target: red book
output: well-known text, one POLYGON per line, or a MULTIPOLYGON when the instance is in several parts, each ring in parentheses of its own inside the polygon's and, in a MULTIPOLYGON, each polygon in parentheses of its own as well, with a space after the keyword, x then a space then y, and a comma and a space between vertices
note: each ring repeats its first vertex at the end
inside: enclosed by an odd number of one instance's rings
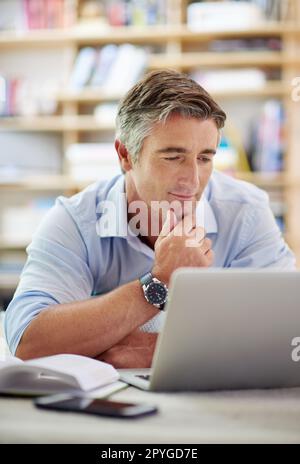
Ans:
POLYGON ((54 0, 46 0, 46 8, 47 28, 49 29, 53 29, 57 28, 57 12, 56 1, 54 0))
POLYGON ((17 91, 19 83, 19 80, 16 78, 9 80, 9 85, 8 104, 8 114, 14 117, 17 113, 17 91))
POLYGON ((25 20, 27 29, 33 29, 32 18, 32 14, 31 9, 30 0, 23 0, 23 5, 25 20))
POLYGON ((47 14, 47 27, 50 29, 56 29, 63 28, 64 26, 64 0, 46 0, 47 8, 46 6, 47 14))
POLYGON ((25 12, 27 19, 28 29, 42 29, 46 27, 45 20, 45 9, 46 3, 45 5, 45 0, 25 0, 25 12))
POLYGON ((57 6, 57 27, 59 28, 63 28, 64 26, 64 12, 65 14, 64 7, 64 0, 56 0, 57 6))

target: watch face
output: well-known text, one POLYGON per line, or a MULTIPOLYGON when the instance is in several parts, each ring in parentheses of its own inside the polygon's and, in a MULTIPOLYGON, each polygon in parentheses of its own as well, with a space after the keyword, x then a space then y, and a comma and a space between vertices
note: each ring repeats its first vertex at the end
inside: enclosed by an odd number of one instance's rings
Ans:
POLYGON ((167 290, 166 289, 162 284, 154 282, 151 282, 148 287, 147 290, 147 296, 150 302, 150 303, 159 305, 165 303, 167 294, 167 290))

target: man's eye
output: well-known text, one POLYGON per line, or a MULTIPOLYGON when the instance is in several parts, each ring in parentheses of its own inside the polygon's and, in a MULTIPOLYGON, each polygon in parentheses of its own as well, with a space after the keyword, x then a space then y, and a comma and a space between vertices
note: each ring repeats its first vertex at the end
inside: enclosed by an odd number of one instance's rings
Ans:
POLYGON ((207 163, 211 161, 212 161, 211 158, 204 157, 201 157, 197 159, 202 162, 207 163))
POLYGON ((170 161, 174 160, 178 160, 179 158, 179 156, 174 156, 176 157, 167 157, 163 158, 166 160, 172 160, 170 161))

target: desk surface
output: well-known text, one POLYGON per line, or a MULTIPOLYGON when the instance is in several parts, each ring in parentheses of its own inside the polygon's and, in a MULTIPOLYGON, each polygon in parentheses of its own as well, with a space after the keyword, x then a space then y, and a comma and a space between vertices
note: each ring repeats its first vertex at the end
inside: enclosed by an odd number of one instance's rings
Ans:
POLYGON ((288 443, 300 443, 300 389, 260 390, 230 392, 162 394, 145 392, 130 387, 113 395, 113 399, 154 404, 159 407, 159 414, 137 419, 115 419, 79 414, 39 410, 34 407, 30 399, 16 398, 0 398, 0 443, 103 443, 107 444, 120 443, 288 443))
MULTIPOLYGON (((262 390, 202 393, 176 393, 166 394, 146 392, 130 387, 111 396, 115 400, 156 404, 160 410, 157 415, 135 419, 115 419, 79 414, 40 410, 34 407, 31 399, 0 397, 0 443, 180 443, 300 443, 300 388, 271 390, 262 390)), ((1 325, 0 327, 0 356, 6 351, 1 349, 1 325)))

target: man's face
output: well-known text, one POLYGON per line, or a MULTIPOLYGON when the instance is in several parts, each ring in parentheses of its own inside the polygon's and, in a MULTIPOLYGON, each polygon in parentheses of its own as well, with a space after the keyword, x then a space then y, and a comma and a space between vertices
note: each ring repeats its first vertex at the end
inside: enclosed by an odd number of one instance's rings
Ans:
POLYGON ((213 158, 219 142, 219 133, 215 123, 212 119, 206 120, 201 120, 194 118, 185 118, 179 115, 172 115, 164 124, 160 123, 155 126, 151 134, 144 141, 138 160, 130 171, 130 182, 134 200, 142 200, 150 206, 152 200, 161 201, 166 200, 170 202, 179 201, 183 206, 186 201, 195 206, 208 182, 213 168, 213 158))

